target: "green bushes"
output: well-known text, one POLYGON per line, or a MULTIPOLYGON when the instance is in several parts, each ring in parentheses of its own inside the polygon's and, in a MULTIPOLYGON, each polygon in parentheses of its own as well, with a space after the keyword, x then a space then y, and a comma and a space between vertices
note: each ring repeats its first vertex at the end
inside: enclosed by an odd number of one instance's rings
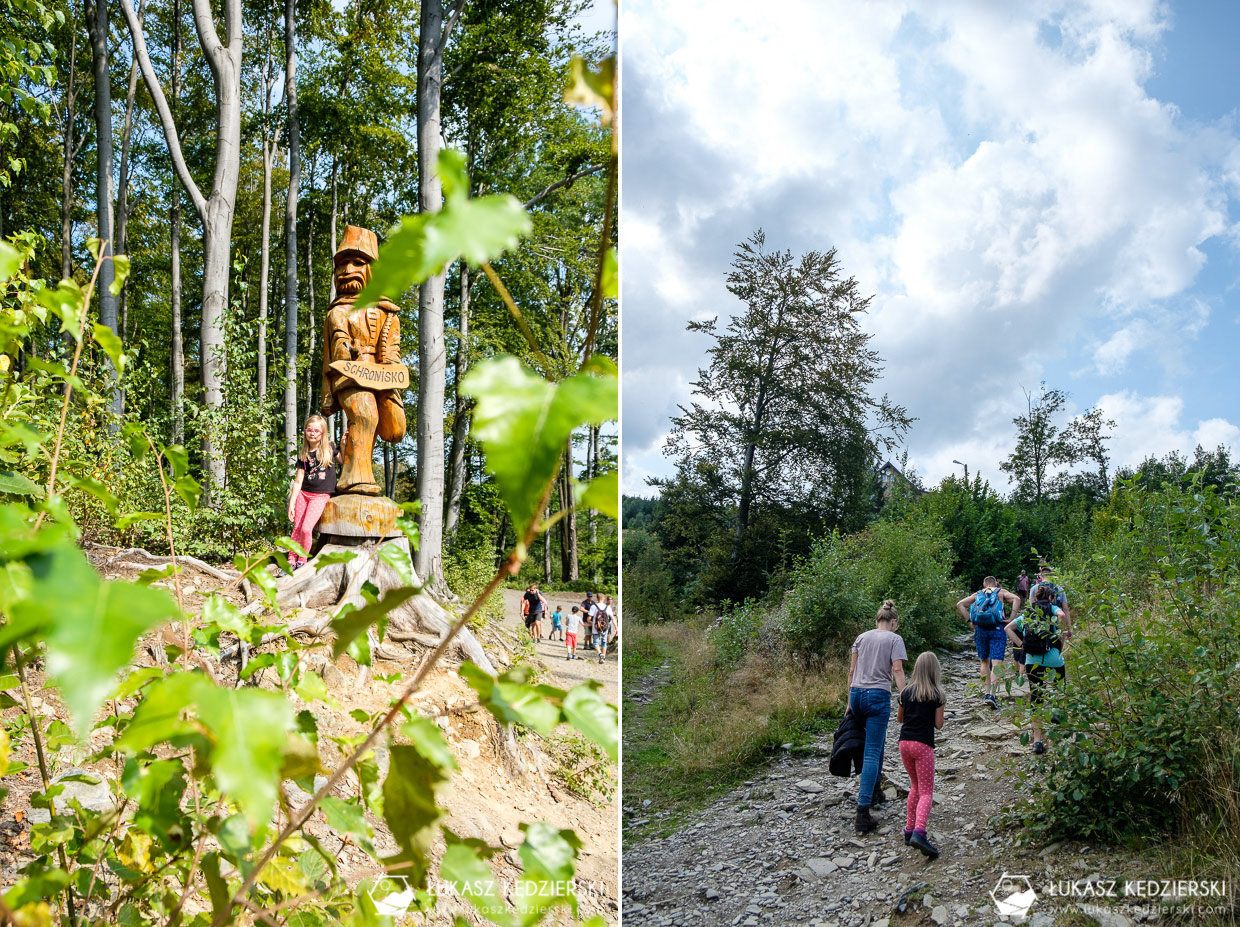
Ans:
MULTIPOLYGON (((1092 553, 1074 564, 1066 579, 1077 598, 1071 603, 1079 632, 1068 653, 1069 687, 1042 710, 1059 712, 1060 724, 1048 724, 1044 779, 1020 773, 1029 802, 1011 815, 1039 835, 1095 837, 1110 840, 1151 837, 1164 832, 1205 830, 1211 841, 1240 827, 1233 794, 1240 775, 1240 595, 1240 508, 1212 490, 1172 487, 1153 493, 1125 486, 1093 520, 1092 553)), ((1234 857, 1229 840, 1218 844, 1234 857)))
POLYGON ((950 572, 951 551, 936 521, 924 518, 911 518, 901 521, 878 521, 859 534, 847 536, 833 533, 815 544, 810 554, 791 571, 778 628, 790 650, 810 659, 838 651, 842 643, 872 626, 874 614, 885 599, 894 600, 901 619, 900 632, 910 652, 940 645, 961 628, 953 615, 954 595, 950 572))

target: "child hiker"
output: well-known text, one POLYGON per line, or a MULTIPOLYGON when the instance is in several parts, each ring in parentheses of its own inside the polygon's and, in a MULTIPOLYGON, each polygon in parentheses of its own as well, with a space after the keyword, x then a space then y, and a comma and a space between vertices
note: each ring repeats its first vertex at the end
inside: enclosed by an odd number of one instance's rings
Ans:
MULTIPOLYGON (((291 484, 287 515, 293 524, 292 539, 308 553, 313 543, 312 535, 327 502, 335 491, 337 477, 332 446, 328 436, 327 423, 323 416, 315 414, 308 419, 303 430, 303 441, 296 465, 296 473, 291 484)), ((306 559, 290 551, 289 562, 295 568, 305 565, 306 559)))
POLYGON ((910 779, 906 824, 904 831, 905 844, 914 846, 932 860, 939 855, 939 850, 927 839, 926 828, 932 805, 935 770, 934 733, 944 725, 945 694, 941 682, 941 666, 934 652, 926 651, 917 658, 909 684, 900 695, 897 721, 902 723, 899 741, 900 754, 910 779))
POLYGON ((557 632, 561 634, 561 641, 564 641, 563 616, 560 606, 556 605, 551 617, 552 626, 551 631, 548 637, 549 640, 554 640, 557 632))
POLYGON ((582 624, 581 609, 577 606, 572 606, 570 614, 567 618, 565 640, 567 652, 566 659, 570 660, 578 658, 576 652, 578 637, 582 624))

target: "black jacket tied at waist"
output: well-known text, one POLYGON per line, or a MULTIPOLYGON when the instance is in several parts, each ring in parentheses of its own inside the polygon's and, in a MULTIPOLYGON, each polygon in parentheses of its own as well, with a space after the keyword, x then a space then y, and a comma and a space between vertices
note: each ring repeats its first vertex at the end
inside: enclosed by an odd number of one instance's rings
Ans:
POLYGON ((843 777, 852 776, 854 769, 859 776, 862 768, 865 743, 865 728, 853 712, 848 712, 843 718, 833 736, 833 746, 829 762, 829 770, 831 774, 843 777))

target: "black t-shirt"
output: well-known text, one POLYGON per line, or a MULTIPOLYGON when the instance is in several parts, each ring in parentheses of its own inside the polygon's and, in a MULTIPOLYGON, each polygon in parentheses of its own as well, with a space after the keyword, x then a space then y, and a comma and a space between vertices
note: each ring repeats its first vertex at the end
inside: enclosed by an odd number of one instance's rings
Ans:
POLYGON ((527 616, 532 617, 538 614, 541 614, 544 608, 542 598, 540 594, 535 592, 526 592, 523 597, 528 604, 527 616))
POLYGON ((937 710, 943 703, 937 700, 914 700, 911 684, 900 695, 900 702, 904 709, 904 721, 901 727, 899 739, 924 743, 933 748, 935 744, 935 723, 937 710))
POLYGON ((335 466, 329 461, 325 466, 319 463, 316 452, 311 451, 308 460, 297 460, 296 468, 305 471, 301 490, 310 493, 334 493, 336 489, 337 477, 335 466))

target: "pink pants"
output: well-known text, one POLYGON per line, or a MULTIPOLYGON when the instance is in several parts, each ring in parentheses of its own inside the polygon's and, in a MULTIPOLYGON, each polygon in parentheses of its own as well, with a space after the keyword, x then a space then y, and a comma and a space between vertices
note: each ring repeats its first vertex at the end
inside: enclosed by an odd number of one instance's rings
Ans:
MULTIPOLYGON (((294 511, 292 540, 299 544, 305 551, 309 552, 313 542, 312 534, 320 519, 325 506, 331 496, 327 493, 313 493, 299 491, 294 503, 294 511)), ((290 562, 294 560, 294 555, 290 554, 290 562)))
POLYGON ((933 748, 926 744, 914 741, 900 740, 899 745, 901 757, 910 780, 910 787, 907 803, 906 831, 918 830, 925 831, 932 805, 935 770, 935 758, 933 748))

